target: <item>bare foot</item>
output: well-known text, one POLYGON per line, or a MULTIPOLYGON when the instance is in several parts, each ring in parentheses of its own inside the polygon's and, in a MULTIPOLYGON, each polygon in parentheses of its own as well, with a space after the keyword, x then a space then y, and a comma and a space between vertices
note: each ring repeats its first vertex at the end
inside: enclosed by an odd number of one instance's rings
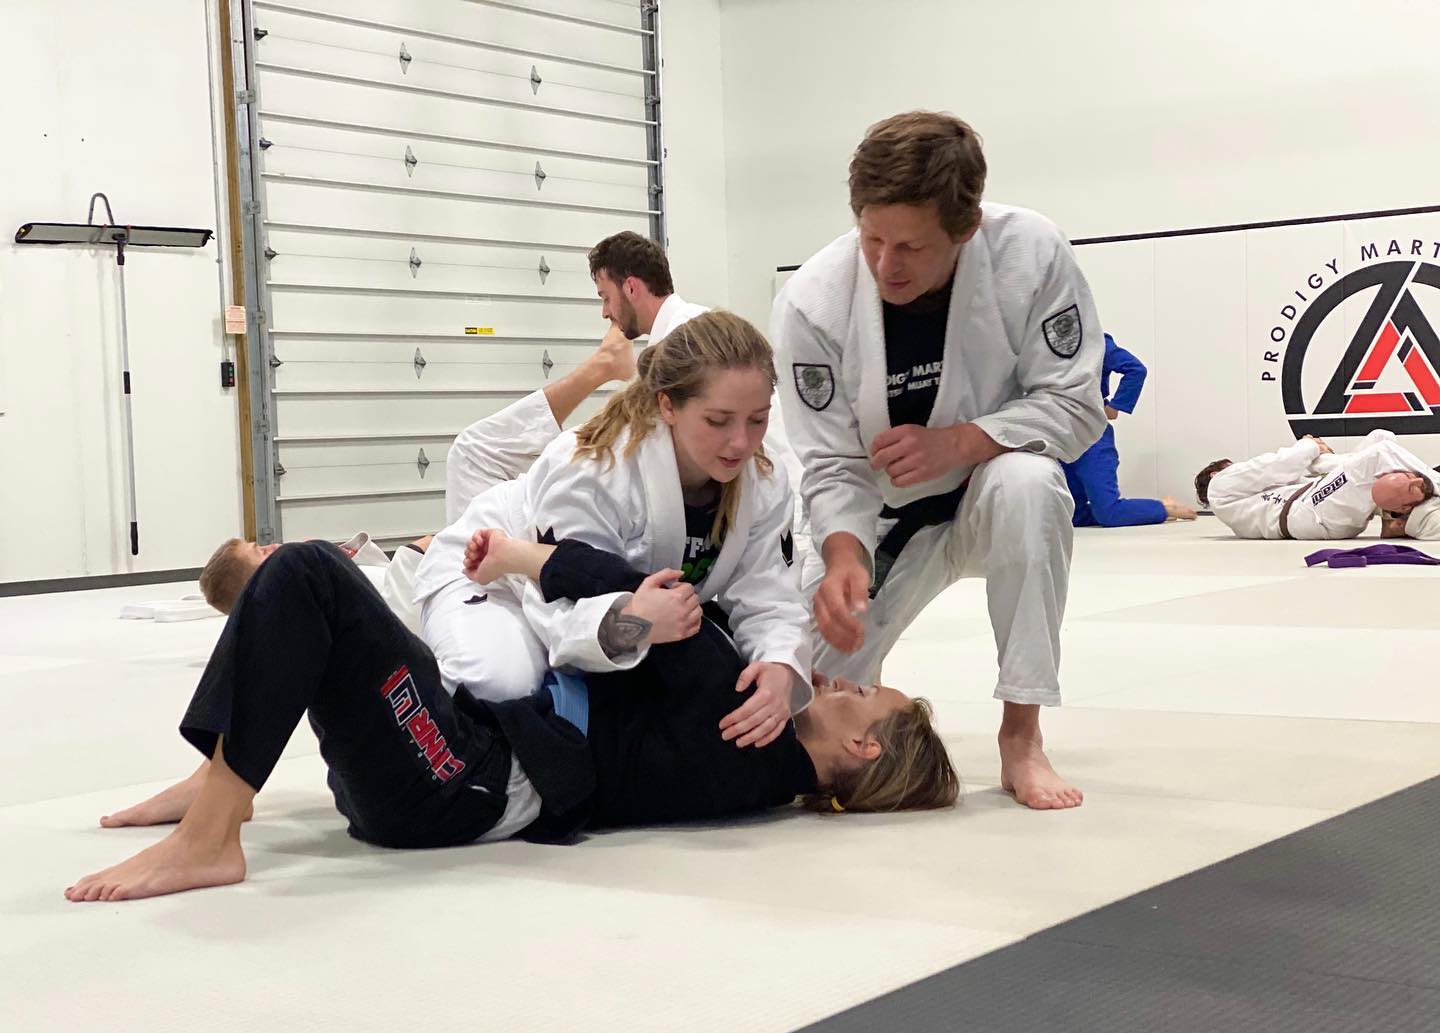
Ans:
POLYGON ((613 321, 593 356, 599 366, 612 381, 627 382, 636 375, 636 354, 633 342, 626 337, 624 331, 613 321))
POLYGON ((1167 519, 1184 520, 1195 520, 1197 515, 1195 510, 1171 497, 1165 497, 1160 500, 1166 511, 1167 519))
MULTIPOLYGON (((198 770, 184 780, 169 787, 140 803, 110 815, 102 816, 99 821, 100 827, 109 828, 148 826, 177 822, 181 820, 199 792, 209 764, 207 760, 198 770)), ((242 820, 249 821, 253 816, 253 805, 248 807, 242 820)))
POLYGON ((1018 802, 1030 808, 1039 810, 1072 808, 1081 805, 1084 797, 1082 791, 1070 785, 1055 772, 1043 750, 1043 742, 1038 736, 1022 735, 1001 735, 999 741, 1002 764, 1001 785, 1004 790, 1013 794, 1018 802))
POLYGON ((219 840, 187 834, 183 826, 175 830, 163 840, 115 866, 85 877, 65 890, 65 898, 73 902, 104 902, 137 899, 181 892, 186 890, 239 883, 246 875, 245 861, 238 837, 228 836, 219 840))

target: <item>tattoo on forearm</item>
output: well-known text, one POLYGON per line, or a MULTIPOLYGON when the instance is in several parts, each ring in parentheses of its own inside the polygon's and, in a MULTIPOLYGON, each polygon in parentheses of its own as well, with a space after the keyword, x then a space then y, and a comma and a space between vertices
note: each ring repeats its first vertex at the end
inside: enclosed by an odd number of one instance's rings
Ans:
POLYGON ((611 610, 602 620, 599 630, 599 642, 607 657, 611 659, 637 650, 652 628, 651 622, 637 616, 623 614, 616 610, 611 610))

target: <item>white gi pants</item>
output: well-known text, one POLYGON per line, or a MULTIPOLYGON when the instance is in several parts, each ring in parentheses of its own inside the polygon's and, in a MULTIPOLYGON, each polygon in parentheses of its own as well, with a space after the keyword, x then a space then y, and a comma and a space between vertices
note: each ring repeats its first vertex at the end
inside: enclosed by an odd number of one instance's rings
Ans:
MULTIPOLYGON (((462 684, 473 697, 494 702, 525 697, 537 692, 549 667, 547 651, 524 616, 520 603, 507 593, 489 594, 467 580, 459 579, 422 602, 419 618, 421 637, 436 656, 445 689, 453 695, 462 684), (468 602, 483 596, 484 602, 468 602)), ((458 520, 475 496, 500 483, 521 477, 560 432, 543 391, 535 391, 495 414, 470 424, 455 440, 447 456, 446 521, 458 520)))
POLYGON ((446 691, 453 695, 462 685, 473 698, 494 702, 526 697, 538 691, 549 668, 548 653, 525 618, 520 602, 506 593, 488 593, 469 581, 455 581, 425 600, 421 608, 421 637, 434 653, 446 691))
POLYGON ((466 427, 457 437, 448 452, 446 470, 446 521, 448 525, 460 518, 474 498, 494 485, 519 478, 530 468, 543 450, 561 433, 543 390, 537 390, 503 409, 466 427))
MULTIPOLYGON (((976 468, 955 518, 951 522, 922 529, 902 549, 882 587, 863 616, 865 635, 861 648, 850 655, 836 650, 816 631, 814 669, 828 676, 843 676, 867 685, 878 679, 883 660, 912 621, 941 591, 963 577, 985 577, 988 607, 998 653, 999 676, 993 697, 1018 704, 1059 705, 1060 697, 1058 671, 1060 659, 1059 633, 1066 601, 1073 541, 1073 501, 1059 463, 1024 451, 1000 455, 976 468)), ((806 597, 812 598, 824 574, 823 561, 814 553, 807 557, 804 579, 806 597)))

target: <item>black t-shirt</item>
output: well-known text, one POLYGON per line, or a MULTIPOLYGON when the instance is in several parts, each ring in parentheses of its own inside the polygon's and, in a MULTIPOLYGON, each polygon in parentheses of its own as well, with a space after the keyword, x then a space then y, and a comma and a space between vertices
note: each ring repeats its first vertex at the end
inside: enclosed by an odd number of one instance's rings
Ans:
POLYGON ((699 506, 685 505, 686 538, 682 564, 683 581, 696 586, 703 581, 719 554, 721 542, 715 540, 712 532, 719 505, 718 499, 710 503, 699 506))
POLYGON ((953 279, 941 289, 927 294, 906 305, 882 303, 887 361, 888 410, 892 427, 910 424, 925 426, 931 414, 944 364, 945 336, 953 284, 953 279))

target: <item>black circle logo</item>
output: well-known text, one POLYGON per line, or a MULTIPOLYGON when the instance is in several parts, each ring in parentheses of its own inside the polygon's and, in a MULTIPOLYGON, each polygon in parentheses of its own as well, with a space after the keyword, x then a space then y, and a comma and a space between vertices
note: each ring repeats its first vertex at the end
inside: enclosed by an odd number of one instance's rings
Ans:
POLYGON ((1351 272, 1322 292, 1299 320, 1285 353, 1281 379, 1283 407, 1297 438, 1304 435, 1361 436, 1381 427, 1401 434, 1440 434, 1440 340, 1416 295, 1433 304, 1436 300, 1429 290, 1440 290, 1440 266, 1419 261, 1393 261, 1374 264, 1351 272), (1374 288, 1376 292, 1314 407, 1306 406, 1301 378, 1306 355, 1317 330, 1351 297, 1374 288), (1379 384, 1383 374, 1396 365, 1398 370, 1383 387, 1379 384))

